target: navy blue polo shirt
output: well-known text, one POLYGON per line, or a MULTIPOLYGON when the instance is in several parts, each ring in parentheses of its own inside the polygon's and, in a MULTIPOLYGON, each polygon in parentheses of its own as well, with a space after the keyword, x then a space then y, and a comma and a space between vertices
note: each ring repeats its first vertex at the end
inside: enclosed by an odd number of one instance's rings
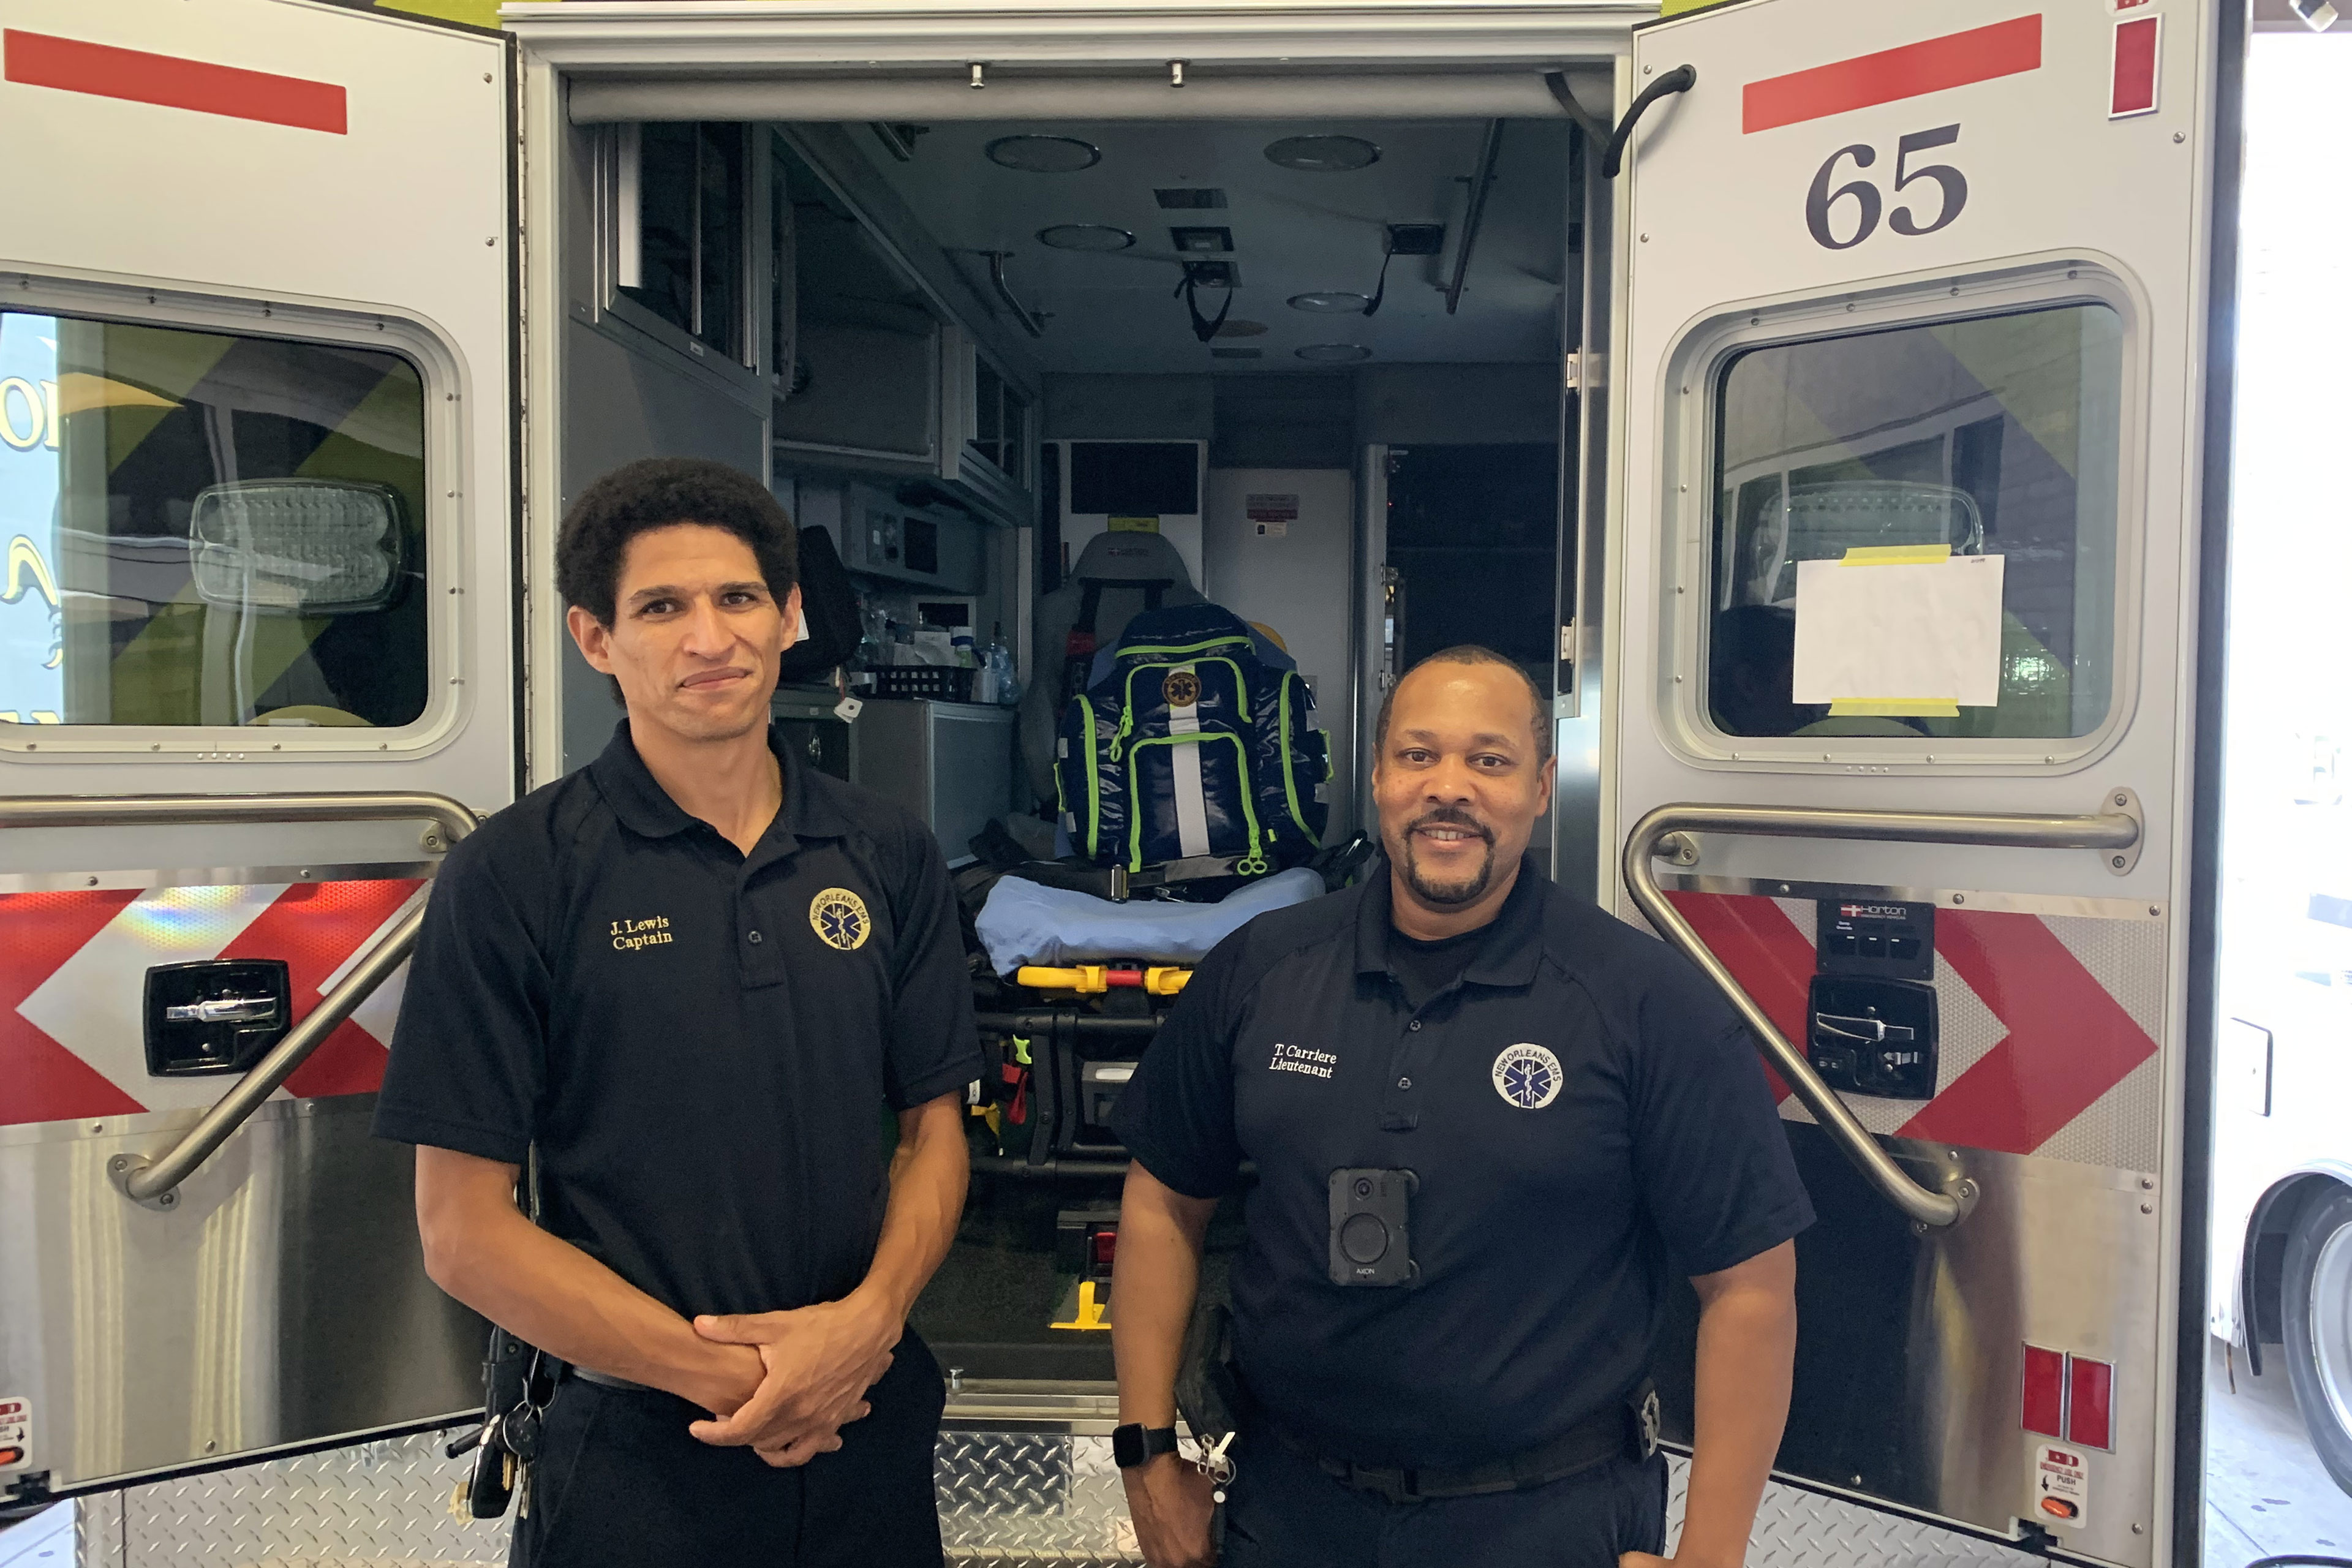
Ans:
POLYGON ((771 733, 783 769, 784 805, 750 856, 674 803, 645 768, 624 722, 599 760, 500 812, 453 849, 433 887, 374 1121, 378 1135, 516 1163, 539 1146, 543 1225, 682 1315, 786 1310, 844 1296, 864 1279, 879 1236, 887 1196, 884 1107, 902 1110, 961 1088, 982 1073, 968 973, 945 862, 929 830, 904 810, 804 766, 771 733))
POLYGON ((1813 1219, 1749 1035, 1696 969, 1661 942, 1557 888, 1528 860, 1471 963, 1415 1008, 1390 967, 1391 890, 1384 863, 1358 888, 1258 918, 1208 955, 1118 1102, 1112 1124, 1148 1171, 1176 1191, 1204 1199, 1229 1190, 1244 1158, 1256 1162, 1260 1183, 1246 1203, 1246 1247, 1232 1275, 1237 1353, 1249 1389, 1282 1424, 1325 1456, 1379 1467, 1485 1464, 1537 1447, 1631 1393, 1647 1370, 1671 1269, 1691 1276, 1724 1270, 1788 1240, 1813 1219), (1419 1179, 1409 1214, 1417 1287, 1340 1288, 1328 1280, 1328 1174, 1347 1167, 1411 1168, 1419 1179))

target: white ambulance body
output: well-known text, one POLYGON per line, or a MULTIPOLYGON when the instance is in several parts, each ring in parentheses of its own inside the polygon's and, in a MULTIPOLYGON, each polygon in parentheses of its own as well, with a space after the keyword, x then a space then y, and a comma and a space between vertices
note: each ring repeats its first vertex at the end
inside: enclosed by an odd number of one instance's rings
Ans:
MULTIPOLYGON (((1008 642, 1031 684, 1059 679, 1030 646, 1032 608, 1097 532, 1147 526, 1172 542, 1208 595, 1288 632, 1334 740, 1333 837, 1360 826, 1370 717, 1399 668, 1441 633, 1534 629, 1559 736, 1553 874, 1687 951, 1757 1026, 1821 1224, 1804 1239, 1796 1407, 1758 1539, 1792 1562, 2197 1561, 2207 1331, 2242 1337, 2235 1257, 2206 1254, 2209 1204, 2255 1205, 2217 1173, 2213 1142, 2222 624, 2242 11, 2232 0, 1748 0, 1661 19, 1636 3, 711 0, 509 5, 502 36, 305 0, 0 0, 0 137, 11 169, 0 238, 0 1482, 20 1504, 79 1497, 81 1561, 501 1561, 506 1526, 449 1517, 447 1441, 478 1403, 482 1327, 423 1277, 402 1150, 366 1136, 421 890, 455 836, 598 751, 616 715, 566 638, 552 576, 555 524, 583 483, 638 456, 704 455, 762 474, 889 613, 1008 642), (1532 531, 1496 521, 1532 488, 1532 531)), ((918 1321, 954 1371, 940 1468, 943 1527, 957 1561, 1134 1561, 1112 1467, 1106 1337, 1047 1328, 1056 1208, 1115 1198, 1117 1164, 1064 1131, 1050 1154, 979 1156, 975 1215, 918 1321)), ((987 817, 1026 808, 1009 715, 876 700, 851 724, 799 689, 778 700, 816 764, 913 795, 954 854, 987 817)), ((2310 1181, 2352 1179, 2315 1143, 2310 1181)))

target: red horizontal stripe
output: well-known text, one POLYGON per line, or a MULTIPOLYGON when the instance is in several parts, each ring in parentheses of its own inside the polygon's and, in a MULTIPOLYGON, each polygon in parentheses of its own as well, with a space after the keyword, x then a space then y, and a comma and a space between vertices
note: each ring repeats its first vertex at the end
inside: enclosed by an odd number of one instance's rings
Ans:
POLYGON ((346 90, 338 85, 9 28, 0 39, 5 56, 0 73, 7 81, 332 133, 347 133, 346 90))
POLYGON ((1743 133, 1751 133, 2038 68, 2042 62, 2042 16, 2038 14, 1747 84, 1743 95, 1743 133))

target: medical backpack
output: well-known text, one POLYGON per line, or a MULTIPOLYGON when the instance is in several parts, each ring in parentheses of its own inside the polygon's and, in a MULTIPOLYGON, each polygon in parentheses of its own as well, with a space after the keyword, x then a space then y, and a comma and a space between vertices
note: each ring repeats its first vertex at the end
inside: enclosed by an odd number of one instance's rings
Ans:
POLYGON ((1311 727, 1312 697, 1298 672, 1268 662, 1250 625, 1214 604, 1198 604, 1146 610, 1129 622, 1106 671, 1070 701, 1060 719, 1055 767, 1064 826, 1077 857, 1135 872, 1160 863, 1214 858, 1234 860, 1233 872, 1244 876, 1303 862, 1317 851, 1328 810, 1316 795, 1329 770, 1327 734, 1311 727))

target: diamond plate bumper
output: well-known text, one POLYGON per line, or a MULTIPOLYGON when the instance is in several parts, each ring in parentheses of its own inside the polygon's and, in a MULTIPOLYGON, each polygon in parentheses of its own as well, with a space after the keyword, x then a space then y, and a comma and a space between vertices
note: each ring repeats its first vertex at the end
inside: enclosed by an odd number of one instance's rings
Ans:
MULTIPOLYGON (((505 1563, 507 1523, 461 1521, 447 1511, 451 1495, 467 1464, 441 1458, 446 1435, 421 1435, 89 1496, 75 1502, 78 1568, 166 1565, 170 1568, 465 1568, 505 1563)), ((1107 1436, 1049 1432, 949 1430, 940 1438, 935 1469, 943 1536, 950 1562, 1003 1568, 1121 1568, 1139 1563, 1107 1436)), ((1748 1557, 1749 1568, 2030 1568, 2042 1560, 2014 1548, 1877 1512, 1859 1504, 1778 1485, 1768 1489, 1748 1557)), ((1679 1532, 1688 1465, 1674 1458, 1669 1486, 1669 1542, 1679 1532)))

